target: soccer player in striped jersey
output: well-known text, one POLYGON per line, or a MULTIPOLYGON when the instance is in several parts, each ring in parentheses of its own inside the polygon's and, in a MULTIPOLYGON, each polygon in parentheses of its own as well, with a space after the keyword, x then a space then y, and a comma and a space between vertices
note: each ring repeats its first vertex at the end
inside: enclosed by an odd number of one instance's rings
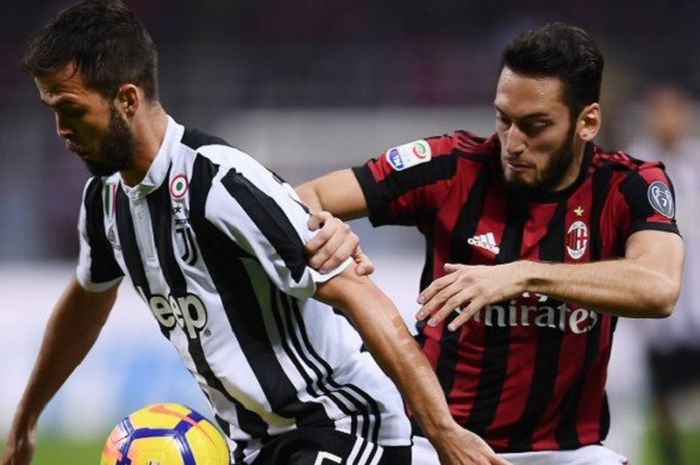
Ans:
POLYGON ((351 259, 322 274, 307 266, 304 243, 313 237, 307 210, 290 186, 242 152, 215 138, 177 124, 158 102, 155 47, 146 30, 119 0, 86 0, 61 12, 30 45, 23 64, 35 79, 41 99, 55 114, 57 132, 95 175, 85 185, 79 219, 80 253, 76 273, 53 311, 32 375, 16 412, 2 461, 3 465, 28 465, 32 457, 37 420, 43 408, 93 345, 114 303, 119 285, 126 275, 152 312, 163 335, 173 344, 208 400, 231 447, 231 463, 265 465, 371 464, 376 465, 403 465, 411 462, 411 427, 393 379, 439 451, 444 464, 506 464, 480 438, 459 426, 450 414, 436 378, 393 305, 367 278, 356 273, 351 259), (363 341, 377 361, 361 349, 363 341))
MULTIPOLYGON (((483 138, 464 131, 419 140, 392 148, 360 167, 335 172, 298 187, 299 196, 314 210, 325 210, 344 219, 368 216, 373 225, 394 224, 416 226, 426 237, 427 251, 418 301, 419 341, 439 379, 453 415, 460 424, 482 436, 492 448, 515 464, 621 464, 626 459, 600 445, 607 435, 609 420, 604 387, 616 317, 664 317, 670 314, 680 290, 683 244, 676 228, 673 187, 660 163, 640 161, 625 153, 606 151, 592 143, 602 124, 599 96, 604 58, 584 30, 565 24, 548 24, 525 32, 505 47, 494 102, 496 134, 483 138)), ((320 258, 333 252, 320 250, 320 258)))

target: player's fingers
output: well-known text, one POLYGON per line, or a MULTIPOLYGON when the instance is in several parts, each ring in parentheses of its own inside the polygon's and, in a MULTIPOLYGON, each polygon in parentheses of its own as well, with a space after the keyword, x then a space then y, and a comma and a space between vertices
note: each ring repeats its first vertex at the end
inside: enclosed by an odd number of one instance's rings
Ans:
POLYGON ((326 250, 327 254, 326 260, 319 266, 319 271, 326 272, 337 267, 346 260, 354 255, 355 250, 359 243, 359 237, 349 229, 341 233, 336 234, 329 239, 324 246, 326 250))
POLYGON ((365 254, 362 251, 359 245, 358 245, 353 256, 353 258, 356 263, 356 271, 357 275, 362 276, 366 276, 372 274, 374 271, 374 265, 370 258, 365 254))
POLYGON ((319 211, 321 212, 316 212, 312 214, 307 223, 307 225, 312 231, 317 229, 327 222, 329 218, 332 218, 332 216, 329 212, 325 211, 319 211))
POLYGON ((444 295, 440 298, 445 300, 438 310, 434 311, 428 322, 428 325, 435 326, 454 312, 461 316, 462 311, 462 307, 468 305, 469 295, 468 290, 461 289, 455 284, 444 290, 444 295))
POLYGON ((448 324, 448 330, 455 331, 461 327, 462 325, 470 320, 476 312, 480 310, 484 305, 482 301, 477 298, 472 298, 467 305, 464 306, 459 313, 460 313, 457 317, 448 324))
POLYGON ((429 302, 438 293, 443 289, 451 284, 455 279, 454 275, 449 274, 435 280, 420 293, 417 298, 417 303, 423 305, 429 302))

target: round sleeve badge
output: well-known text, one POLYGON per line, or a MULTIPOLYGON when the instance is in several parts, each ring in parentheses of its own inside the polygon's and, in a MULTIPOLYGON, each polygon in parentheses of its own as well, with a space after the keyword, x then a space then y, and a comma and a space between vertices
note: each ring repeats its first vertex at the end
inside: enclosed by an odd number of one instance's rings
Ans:
POLYGON ((666 184, 660 181, 654 181, 648 188, 647 194, 648 200, 655 211, 668 218, 673 218, 675 214, 675 205, 672 193, 666 184))

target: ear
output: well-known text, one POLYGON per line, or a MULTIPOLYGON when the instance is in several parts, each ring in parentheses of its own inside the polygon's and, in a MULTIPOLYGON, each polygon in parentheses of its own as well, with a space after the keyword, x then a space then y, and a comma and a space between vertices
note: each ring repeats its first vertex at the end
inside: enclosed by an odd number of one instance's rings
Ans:
POLYGON ((587 142, 593 140, 600 130, 602 121, 602 115, 599 103, 593 103, 585 106, 578 118, 576 132, 581 139, 587 142))
POLYGON ((130 84, 123 84, 118 90, 114 101, 116 108, 123 113, 127 120, 131 120, 135 115, 141 103, 141 95, 137 86, 130 84))

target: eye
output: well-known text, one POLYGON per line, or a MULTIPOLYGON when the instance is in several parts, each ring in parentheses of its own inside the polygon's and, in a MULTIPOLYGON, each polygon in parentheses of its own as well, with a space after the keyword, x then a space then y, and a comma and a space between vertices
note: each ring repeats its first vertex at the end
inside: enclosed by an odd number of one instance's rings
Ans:
POLYGON ((498 126, 502 128, 506 129, 511 125, 511 121, 503 114, 497 111, 496 116, 496 121, 498 126))
POLYGON ((522 129, 524 133, 525 133, 529 136, 535 136, 539 134, 543 131, 550 126, 550 123, 546 121, 533 121, 531 122, 527 122, 522 125, 522 129))

